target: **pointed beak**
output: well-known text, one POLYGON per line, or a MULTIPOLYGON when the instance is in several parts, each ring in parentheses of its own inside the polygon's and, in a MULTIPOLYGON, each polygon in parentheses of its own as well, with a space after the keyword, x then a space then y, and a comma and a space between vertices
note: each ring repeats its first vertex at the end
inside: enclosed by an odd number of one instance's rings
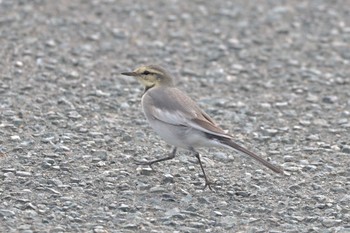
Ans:
POLYGON ((135 72, 124 72, 120 74, 123 74, 121 75, 131 76, 135 76, 139 75, 135 72))

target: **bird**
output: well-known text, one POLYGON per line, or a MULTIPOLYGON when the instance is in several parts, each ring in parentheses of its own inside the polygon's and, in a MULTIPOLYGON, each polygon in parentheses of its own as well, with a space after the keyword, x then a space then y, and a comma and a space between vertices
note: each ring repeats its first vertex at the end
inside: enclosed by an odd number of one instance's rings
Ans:
POLYGON ((174 78, 166 69, 158 65, 150 64, 152 65, 143 65, 130 72, 123 72, 122 75, 134 77, 144 86, 144 91, 141 98, 141 103, 144 114, 151 127, 164 141, 173 146, 171 153, 166 157, 145 162, 138 161, 138 165, 147 165, 151 167, 153 164, 168 160, 175 158, 178 147, 184 149, 191 151, 197 159, 201 169, 205 181, 204 190, 207 186, 212 191, 211 183, 203 167, 200 155, 196 148, 209 147, 215 147, 232 148, 250 156, 273 171, 277 173, 283 174, 283 170, 242 146, 241 146, 234 141, 234 137, 227 133, 185 93, 179 89, 174 84, 174 78))

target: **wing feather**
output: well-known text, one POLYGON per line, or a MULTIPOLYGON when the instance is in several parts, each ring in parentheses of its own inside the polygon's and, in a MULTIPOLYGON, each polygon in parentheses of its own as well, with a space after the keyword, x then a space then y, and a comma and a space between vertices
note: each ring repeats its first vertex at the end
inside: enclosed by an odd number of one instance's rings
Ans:
POLYGON ((144 95, 143 101, 144 105, 147 103, 147 109, 144 107, 144 111, 152 115, 152 117, 158 120, 169 124, 185 126, 193 128, 203 132, 227 138, 231 138, 231 136, 225 133, 209 116, 209 115, 202 111, 196 103, 189 97, 186 94, 175 88, 155 88, 150 89, 148 95, 144 95))

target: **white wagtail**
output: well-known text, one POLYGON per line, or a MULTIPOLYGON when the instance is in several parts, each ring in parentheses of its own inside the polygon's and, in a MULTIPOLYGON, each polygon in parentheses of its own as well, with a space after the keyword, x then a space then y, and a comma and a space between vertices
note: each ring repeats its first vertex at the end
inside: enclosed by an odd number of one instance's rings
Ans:
POLYGON ((174 146, 170 156, 147 162, 141 162, 140 164, 152 166, 152 164, 163 161, 173 159, 176 153, 177 147, 183 148, 192 151, 198 160, 205 179, 205 186, 212 190, 209 180, 203 168, 199 153, 194 149, 201 147, 211 147, 216 146, 236 149, 250 156, 272 170, 277 173, 283 173, 283 170, 273 165, 264 159, 254 153, 235 143, 232 136, 228 134, 221 128, 203 111, 199 107, 192 99, 183 92, 176 88, 173 83, 172 76, 163 68, 157 65, 147 65, 138 68, 131 72, 125 72, 121 75, 134 76, 145 88, 141 101, 144 113, 152 128, 169 144, 174 146))

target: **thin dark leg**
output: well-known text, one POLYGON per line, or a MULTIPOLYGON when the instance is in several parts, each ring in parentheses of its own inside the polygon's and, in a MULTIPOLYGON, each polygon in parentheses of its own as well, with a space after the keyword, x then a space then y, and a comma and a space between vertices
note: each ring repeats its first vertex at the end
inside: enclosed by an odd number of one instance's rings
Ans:
POLYGON ((202 165, 201 159, 200 158, 200 154, 196 151, 193 149, 191 149, 194 153, 199 162, 202 172, 204 176, 205 181, 205 185, 203 189, 205 189, 207 186, 211 191, 212 189, 210 185, 211 183, 206 175, 206 174, 202 165))
POLYGON ((158 159, 150 161, 144 162, 140 161, 136 161, 136 164, 141 165, 147 165, 151 167, 152 167, 152 165, 159 162, 173 159, 175 157, 177 149, 175 146, 172 151, 168 157, 158 159))

